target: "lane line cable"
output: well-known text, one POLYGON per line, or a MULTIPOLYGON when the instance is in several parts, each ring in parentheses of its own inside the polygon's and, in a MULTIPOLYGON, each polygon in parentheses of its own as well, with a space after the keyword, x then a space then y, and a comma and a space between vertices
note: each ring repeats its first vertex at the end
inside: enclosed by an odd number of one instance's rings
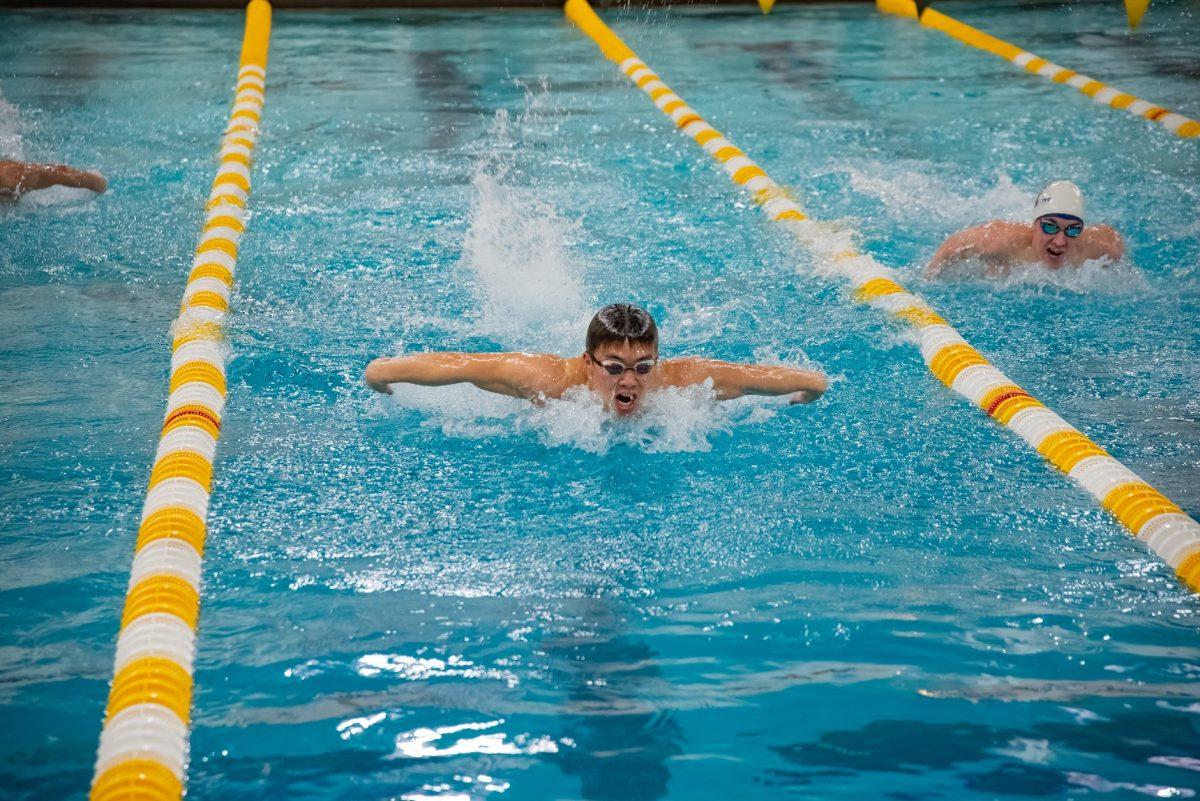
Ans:
POLYGON ((187 768, 196 630, 199 615, 202 562, 214 459, 226 397, 224 323, 229 307, 240 240, 244 233, 252 160, 262 114, 272 6, 265 0, 252 0, 247 4, 244 35, 234 99, 219 151, 219 164, 206 205, 205 220, 194 255, 179 314, 172 327, 172 352, 168 398, 158 449, 148 483, 116 649, 114 668, 89 797, 91 801, 176 800, 183 796, 187 768))
POLYGON ((1076 89, 1096 102, 1116 108, 1157 123, 1175 135, 1184 138, 1200 137, 1200 122, 1105 84, 1088 76, 1051 62, 946 15, 924 3, 920 8, 914 0, 876 0, 876 7, 880 12, 917 20, 921 25, 939 31, 967 45, 1003 58, 1028 72, 1076 89))

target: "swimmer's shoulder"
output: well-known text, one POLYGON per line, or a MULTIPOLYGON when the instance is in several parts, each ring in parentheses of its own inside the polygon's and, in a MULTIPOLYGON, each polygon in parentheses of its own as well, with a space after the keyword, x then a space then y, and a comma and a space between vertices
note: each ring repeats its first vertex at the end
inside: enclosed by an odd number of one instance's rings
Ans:
POLYGON ((587 379, 582 357, 564 357, 553 354, 512 352, 504 355, 510 367, 520 372, 523 378, 521 382, 528 390, 531 396, 542 395, 549 398, 559 398, 568 388, 586 383, 587 379))
POLYGON ((660 375, 659 382, 662 386, 672 386, 679 387, 703 382, 708 376, 708 369, 716 364, 715 360, 688 356, 661 360, 659 364, 660 375))
POLYGON ((994 220, 975 227, 976 247, 980 253, 986 255, 1014 255, 1027 244, 1029 239, 1028 226, 1004 220, 994 220))
POLYGON ((1112 262, 1120 261, 1124 254, 1125 249, 1123 237, 1111 226, 1104 224, 1087 225, 1081 235, 1080 249, 1085 259, 1106 259, 1112 262))

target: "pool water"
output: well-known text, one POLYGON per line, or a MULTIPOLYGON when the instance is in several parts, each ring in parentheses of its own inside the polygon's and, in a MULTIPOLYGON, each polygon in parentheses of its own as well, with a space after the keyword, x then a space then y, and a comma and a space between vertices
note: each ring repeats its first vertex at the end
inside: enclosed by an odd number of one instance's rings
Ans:
MULTIPOLYGON (((216 465, 197 656, 189 798, 533 799, 1194 797, 1200 788, 1200 605, 1163 564, 1059 472, 928 374, 908 331, 848 298, 556 10, 512 12, 275 12, 264 123, 230 326, 230 396, 216 465), (584 394, 538 408, 466 388, 402 390, 388 400, 361 386, 361 370, 374 356, 434 349, 578 351, 593 309, 614 300, 645 304, 661 323, 664 352, 818 366, 835 380, 821 402, 793 408, 768 398, 715 403, 702 388, 662 395, 639 421, 617 424, 584 394)), ((794 193, 811 216, 852 226, 863 249, 896 269, 995 364, 1194 515, 1200 510, 1200 166, 1196 144, 864 4, 782 5, 767 19, 745 7, 606 10, 605 19, 688 102, 794 193), (990 218, 1020 219, 1039 185, 1065 176, 1083 185, 1093 213, 1126 235, 1128 264, 1061 275, 1029 270, 1002 281, 925 282, 919 272, 947 233, 990 218)), ((0 213, 0 797, 83 798, 90 778, 139 513, 164 407, 169 341, 231 95, 242 18, 238 13, 0 11, 0 154, 99 168, 111 181, 108 195, 49 189, 0 213)), ((1190 3, 1155 3, 1136 35, 1127 35, 1120 3, 942 3, 943 11, 1045 57, 1194 118, 1199 112, 1200 23, 1190 3)))

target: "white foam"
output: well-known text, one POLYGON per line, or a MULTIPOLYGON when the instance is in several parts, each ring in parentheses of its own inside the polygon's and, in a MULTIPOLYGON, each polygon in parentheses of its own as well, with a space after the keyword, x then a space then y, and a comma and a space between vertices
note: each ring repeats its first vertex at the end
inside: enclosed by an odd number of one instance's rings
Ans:
POLYGON ((26 160, 21 133, 21 119, 17 107, 7 102, 3 95, 2 86, 0 86, 0 159, 8 159, 22 161, 26 160))
MULTIPOLYGON (((500 147, 483 159, 473 179, 474 192, 461 263, 473 277, 479 315, 475 322, 476 332, 512 349, 558 351, 568 344, 580 343, 592 310, 584 289, 584 264, 570 252, 569 244, 578 226, 562 218, 542 192, 509 184, 507 159, 513 148, 500 147)), ((494 138, 502 141, 509 136, 507 116, 501 113, 494 124, 494 138)))
POLYGON ((602 455, 617 447, 632 447, 647 452, 707 452, 717 437, 731 433, 735 425, 759 422, 774 415, 787 401, 782 399, 748 398, 719 402, 710 384, 659 390, 646 396, 641 413, 622 419, 604 408, 601 398, 582 385, 568 390, 561 399, 548 399, 539 404, 484 392, 469 386, 427 387, 394 384, 392 400, 402 407, 419 410, 430 416, 426 424, 438 427, 447 436, 470 439, 533 436, 549 447, 570 447, 602 455))
POLYGON ((1016 265, 1001 276, 988 279, 1000 289, 1009 289, 1022 287, 1040 289, 1061 289, 1085 294, 1118 295, 1136 294, 1150 290, 1150 286, 1144 274, 1128 261, 1111 263, 1106 259, 1086 261, 1078 267, 1067 267, 1054 269, 1038 264, 1016 265))
POLYGON ((1033 191, 1016 186, 1007 174, 997 173, 994 185, 984 189, 974 181, 965 181, 949 172, 943 174, 909 164, 901 166, 880 162, 845 168, 853 190, 881 201, 890 219, 906 224, 918 219, 928 228, 942 227, 948 233, 959 228, 998 218, 1027 221, 1033 191))

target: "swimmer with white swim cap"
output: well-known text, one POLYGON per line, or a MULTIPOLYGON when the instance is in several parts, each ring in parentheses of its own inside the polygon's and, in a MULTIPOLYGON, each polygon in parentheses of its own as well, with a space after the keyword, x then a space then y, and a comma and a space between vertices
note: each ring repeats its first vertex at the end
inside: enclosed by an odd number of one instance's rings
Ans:
POLYGON ((1034 198, 1032 224, 1026 224, 997 220, 953 234, 941 245, 926 269, 927 278, 943 275, 954 266, 975 260, 983 263, 989 275, 1003 274, 1015 265, 1026 264, 1040 265, 1047 268, 1076 267, 1091 260, 1119 261, 1124 251, 1123 239, 1115 230, 1104 224, 1086 225, 1082 191, 1071 181, 1055 180, 1043 187, 1034 198))
POLYGON ((368 387, 390 395, 393 382, 431 386, 467 383, 488 391, 538 402, 548 398, 558 398, 575 386, 585 386, 600 396, 608 409, 623 417, 637 413, 647 395, 664 387, 702 384, 710 379, 718 400, 748 395, 791 395, 791 403, 808 403, 821 396, 828 386, 822 373, 782 366, 734 363, 698 357, 659 360, 657 326, 648 312, 630 304, 610 304, 597 312, 588 327, 583 354, 571 358, 549 354, 436 352, 376 359, 367 366, 364 377, 368 387))

